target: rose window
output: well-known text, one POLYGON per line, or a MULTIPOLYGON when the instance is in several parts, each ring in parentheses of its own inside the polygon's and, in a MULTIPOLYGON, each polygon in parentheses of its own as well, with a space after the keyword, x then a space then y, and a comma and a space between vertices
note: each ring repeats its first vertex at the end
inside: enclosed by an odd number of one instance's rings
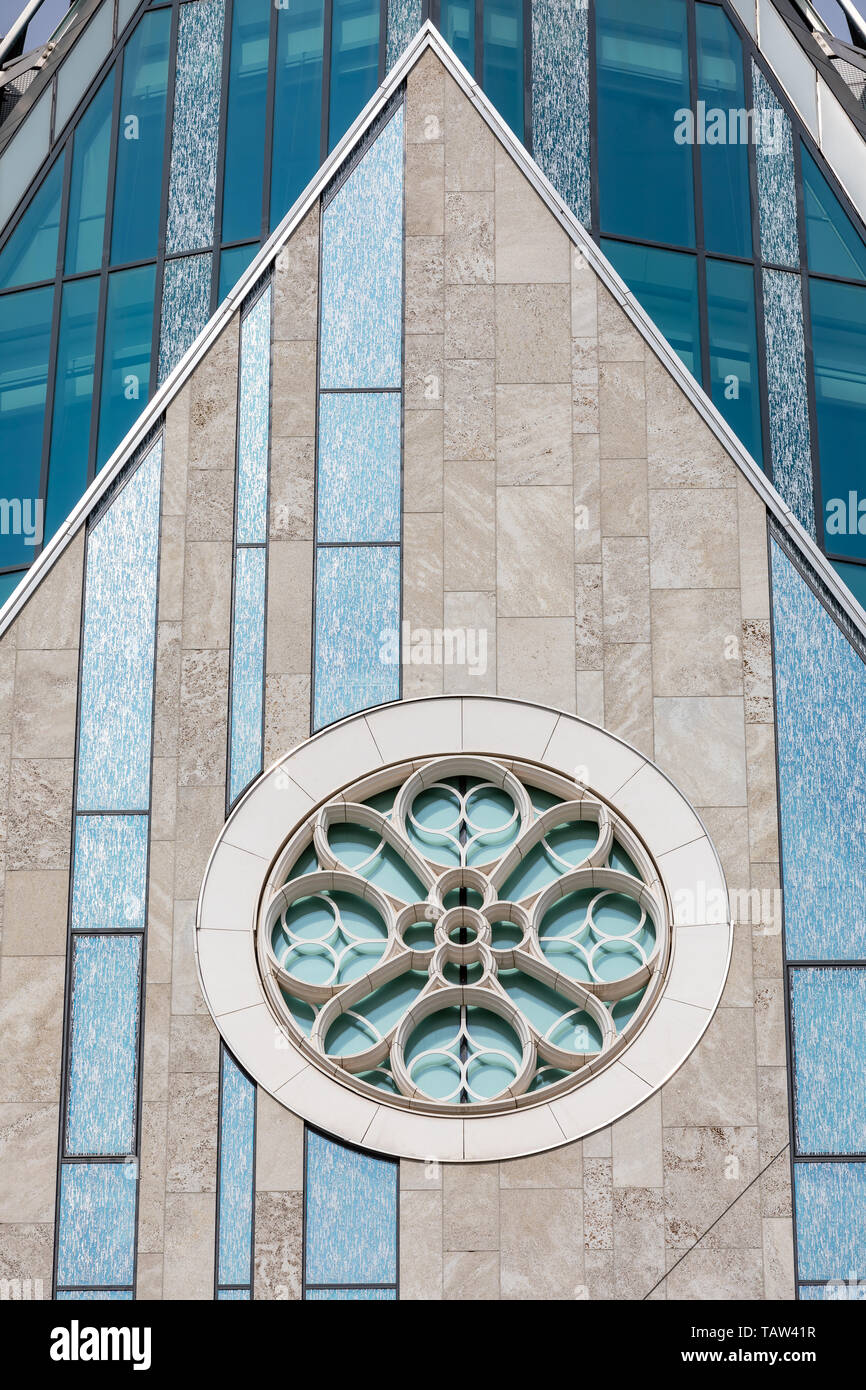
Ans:
POLYGON ((607 1064, 652 1006, 668 955, 670 931, 667 904, 653 859, 633 828, 575 781, 534 765, 463 754, 382 769, 324 804, 296 832, 278 862, 278 876, 261 909, 257 934, 259 966, 273 1008, 295 1044, 320 1065, 369 1095, 386 1093, 393 1103, 439 1112, 470 1105, 485 1113, 533 1103, 539 1092, 554 1096, 607 1064))

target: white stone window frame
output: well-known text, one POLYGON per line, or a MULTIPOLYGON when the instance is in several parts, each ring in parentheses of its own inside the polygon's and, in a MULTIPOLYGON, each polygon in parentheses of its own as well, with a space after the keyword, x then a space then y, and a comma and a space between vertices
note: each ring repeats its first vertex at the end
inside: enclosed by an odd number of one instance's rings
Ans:
POLYGON ((733 936, 725 879, 717 853, 700 819, 681 792, 653 762, 619 738, 580 718, 536 704, 492 696, 445 696, 388 704, 352 716, 323 730, 285 755, 254 783, 230 816, 209 859, 198 902, 195 949, 202 992, 219 1030, 235 1058, 264 1089, 302 1119, 341 1140, 395 1157, 444 1162, 494 1161, 542 1152, 595 1133, 641 1104, 674 1075, 700 1041, 721 998, 729 967, 733 936), (383 1092, 381 1100, 361 1094, 352 1083, 322 1069, 289 1033, 269 999, 257 959, 256 929, 262 904, 282 883, 286 847, 313 812, 341 791, 379 772, 416 759, 471 754, 536 765, 575 780, 609 804, 646 846, 657 866, 670 917, 670 946, 664 978, 652 1004, 608 1062, 566 1091, 502 1114, 474 1113, 475 1107, 451 1107, 452 1114, 436 1114, 405 1108, 383 1092))

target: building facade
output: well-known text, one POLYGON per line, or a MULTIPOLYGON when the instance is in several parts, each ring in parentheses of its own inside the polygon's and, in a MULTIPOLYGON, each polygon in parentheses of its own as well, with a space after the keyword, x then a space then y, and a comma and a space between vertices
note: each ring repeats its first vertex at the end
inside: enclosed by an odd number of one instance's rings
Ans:
MULTIPOLYGON (((59 1299, 787 1299, 857 1296, 866 1237, 866 1111, 862 1097, 864 651, 866 619, 821 528, 832 446, 856 479, 857 300, 865 257, 855 212, 798 106, 727 6, 669 2, 646 16, 601 0, 585 9, 443 6, 430 25, 403 9, 297 11, 187 0, 113 18, 113 38, 61 141, 57 110, 64 65, 53 74, 54 161, 0 253, 13 279, 3 306, 45 305, 49 363, 27 409, 48 499, 46 544, 3 610, 4 922, 0 953, 0 1273, 59 1299), (676 110, 704 121, 710 106, 761 112, 770 134, 736 145, 676 138, 676 110), (820 295, 837 296, 845 358, 821 367, 820 295), (162 157, 124 164, 124 123, 162 157), (95 305, 83 337, 63 308, 79 292, 95 305), (52 451, 60 427, 58 512, 51 519, 52 451), (124 219, 137 254, 113 255, 124 219), (123 295, 139 276, 142 312, 123 295)), ((15 306, 3 322, 21 354, 15 306)))

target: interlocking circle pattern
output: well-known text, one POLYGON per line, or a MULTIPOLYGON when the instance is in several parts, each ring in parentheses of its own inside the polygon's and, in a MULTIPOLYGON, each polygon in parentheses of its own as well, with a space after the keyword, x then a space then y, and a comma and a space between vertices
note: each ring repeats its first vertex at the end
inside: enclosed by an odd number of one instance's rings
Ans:
POLYGON ((488 1113, 532 1103, 539 1091, 555 1096, 609 1061, 649 1010, 668 955, 671 926, 652 857, 633 829, 577 783, 548 770, 486 757, 454 755, 382 771, 324 804, 296 833, 282 857, 281 885, 262 906, 257 933, 259 967, 273 1006, 297 1044, 327 1070, 337 1071, 363 1092, 401 1097, 401 1103, 439 1113, 464 1105, 488 1113))

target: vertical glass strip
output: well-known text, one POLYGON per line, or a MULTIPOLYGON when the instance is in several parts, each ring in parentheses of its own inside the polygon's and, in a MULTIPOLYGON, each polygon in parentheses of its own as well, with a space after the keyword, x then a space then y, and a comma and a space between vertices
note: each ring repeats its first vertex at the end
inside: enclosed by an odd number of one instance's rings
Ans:
POLYGON ((823 1162, 806 1162, 794 1164, 794 1185, 800 1278, 810 1280, 861 1280, 863 1276, 863 1253, 866 1248, 866 1163, 823 1162))
POLYGON ((797 1151, 802 1154, 866 1154, 866 968, 852 969, 819 967, 790 970, 794 1084, 794 1111, 797 1151))
POLYGON ((307 1130, 306 1185, 305 1276, 307 1285, 362 1284, 397 1284, 397 1260, 395 1212, 398 1165, 342 1146, 312 1130, 307 1130), (352 1213, 353 1218, 335 1222, 335 1213, 352 1213))
POLYGON ((333 149, 373 94, 378 84, 380 29, 379 0, 332 0, 330 100, 328 149, 333 149))
POLYGON ((863 446, 866 435, 866 286, 839 284, 810 277, 810 310, 815 381, 815 396, 825 547, 828 552, 851 559, 866 560, 866 488, 863 483, 863 446))
POLYGON ((31 564, 35 546, 41 538, 32 528, 38 521, 38 501, 41 482, 40 468, 54 292, 53 287, 20 291, 0 299, 0 428, 2 440, 3 495, 11 504, 11 513, 0 533, 0 568, 31 564))
POLYGON ((236 541, 238 545, 264 544, 267 538, 268 472, 270 394, 271 290, 268 286, 244 316, 241 335, 238 422, 238 471, 236 541))
POLYGON ((790 122, 758 65, 752 60, 754 124, 761 250, 762 259, 768 263, 794 267, 799 264, 799 247, 792 133, 790 122))
POLYGON ((222 242, 233 242, 260 236, 261 230, 264 168, 265 134, 271 0, 233 0, 229 82, 227 100, 222 218, 222 242))
POLYGON ((208 252, 200 255, 186 256, 166 261, 164 269, 158 372, 158 385, 162 384, 207 324, 210 314, 211 277, 212 255, 208 252))
POLYGON ((112 224, 111 259, 112 264, 124 264, 155 257, 159 240, 169 58, 171 9, 161 9, 144 14, 124 50, 112 224))
POLYGON ((399 393, 352 392, 323 394, 320 400, 317 505, 317 533, 319 542, 400 541, 401 435, 401 401, 399 393))
POLYGON ((166 235, 167 254, 201 249, 212 245, 214 222, 224 19, 224 0, 198 0, 180 7, 166 235))
POLYGON ((115 272, 109 276, 101 391, 97 463, 98 469, 104 464, 138 417, 149 397, 155 286, 155 266, 148 265, 128 270, 115 272))
POLYGON ((160 438, 89 534, 87 550, 85 608, 82 642, 77 804, 79 810, 145 810, 149 805, 152 697, 162 443, 160 438))
POLYGON ((94 1163, 77 1162, 62 1164, 61 1175, 57 1243, 57 1287, 96 1285, 101 1286, 132 1285, 134 1270, 134 1241, 136 1198, 136 1165, 131 1163, 94 1163))
POLYGON ((814 494, 807 389, 801 283, 799 275, 783 271, 763 270, 763 279, 771 453, 775 486, 809 534, 815 537, 814 494))
POLYGON ((738 130, 733 127, 731 113, 746 112, 742 42, 721 6, 698 3, 695 7, 698 91, 700 127, 699 133, 702 180, 703 221, 705 245, 708 251, 751 258, 753 252, 748 140, 748 127, 738 130))
POLYGON ((66 282, 62 290, 45 521, 46 536, 52 536, 87 490, 99 288, 99 277, 94 277, 66 282))
POLYGON ((601 246, 615 268, 626 282, 650 317, 695 377, 701 379, 700 328, 698 300, 697 258, 693 255, 605 239, 601 239, 601 246))
POLYGON ((422 25, 422 0, 387 0, 387 57, 386 64, 388 72, 393 67, 422 25))
POLYGON ((64 159, 62 154, 53 165, 0 254, 0 290, 54 278, 57 266, 57 252, 64 159))
POLYGON ((399 640, 400 622, 400 547, 359 546, 353 547, 318 547, 317 555, 314 670, 315 674, 314 723, 316 730, 359 710, 400 698, 399 640))
POLYGON ((574 5, 573 0, 536 0, 532 5, 532 144, 534 157, 557 191, 584 225, 589 227, 591 212, 590 141, 588 51, 588 5, 574 5))
POLYGON ((259 251, 259 242, 253 244, 225 249, 220 254, 218 300, 220 304, 233 288, 259 251))
MULTIPOLYGON (((218 1284, 252 1285, 252 1235, 254 1180, 254 1138, 256 1089, 223 1047, 222 1053, 220 1134, 218 1284)), ((237 1291, 217 1294, 219 1298, 250 1296, 237 1291)))
POLYGON ((483 0, 483 85, 485 93, 499 113, 521 141, 524 134, 524 85, 523 0, 483 0))
POLYGON ((115 69, 111 69, 75 130, 65 253, 65 269, 68 274, 100 269, 102 262, 107 186, 114 93, 115 69))
POLYGON ((475 0, 441 0, 439 27, 448 44, 469 72, 474 75, 475 71, 475 0))
POLYGON ((866 245, 802 141, 801 152, 808 266, 811 271, 847 279, 866 280, 866 245))
POLYGON ((232 803, 261 770, 263 750, 264 619, 265 605, 266 550, 264 546, 238 547, 235 558, 234 616, 233 626, 230 777, 229 794, 232 803))
POLYGON ((271 179, 270 226, 273 231, 320 166, 324 28, 324 0, 295 0, 289 7, 280 9, 278 15, 274 111, 280 114, 274 122, 271 179))
POLYGON ((711 389, 713 402, 757 462, 763 464, 760 385, 758 371, 754 277, 753 266, 707 258, 706 263, 708 327, 710 351, 711 389))
POLYGON ((76 822, 75 834, 71 921, 73 931, 144 930, 147 881, 148 819, 145 815, 79 815, 76 822))
POLYGON ((68 1155, 127 1155, 135 1150, 138 1029, 142 941, 139 934, 89 935, 74 936, 72 948, 70 1030, 64 1143, 68 1155))

